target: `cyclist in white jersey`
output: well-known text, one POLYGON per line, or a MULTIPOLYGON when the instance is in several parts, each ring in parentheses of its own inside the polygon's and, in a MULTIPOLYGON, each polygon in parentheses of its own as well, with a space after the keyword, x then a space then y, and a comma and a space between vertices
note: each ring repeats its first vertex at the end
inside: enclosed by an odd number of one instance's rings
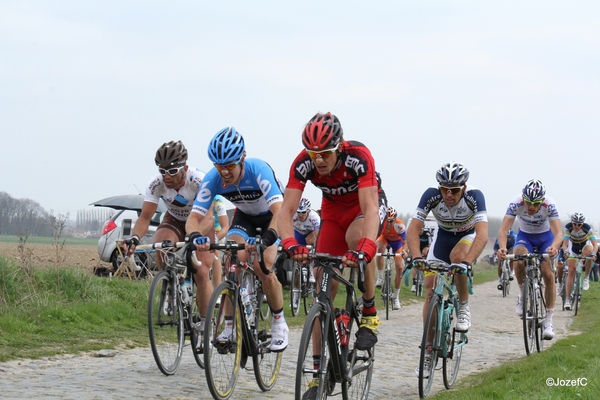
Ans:
MULTIPOLYGON (((215 166, 206 175, 195 201, 186 228, 190 244, 199 252, 209 250, 210 237, 204 227, 204 219, 209 215, 209 208, 215 195, 220 194, 237 207, 228 233, 227 238, 238 243, 246 243, 245 251, 238 251, 239 262, 245 262, 256 249, 255 238, 258 228, 262 229, 262 244, 267 247, 264 253, 265 264, 268 269, 272 267, 277 251, 278 236, 276 231, 278 214, 283 200, 283 190, 272 169, 265 161, 246 157, 244 138, 232 127, 221 129, 212 139, 207 153, 215 166)), ((284 317, 282 287, 274 273, 264 274, 255 258, 254 270, 261 282, 273 315, 271 351, 284 351, 288 344, 289 329, 284 317)), ((227 322, 224 334, 226 340, 233 340, 233 322, 227 322)), ((213 288, 208 279, 205 286, 209 299, 213 288)))
MULTIPOLYGON (((577 264, 576 259, 569 256, 576 255, 587 257, 594 256, 598 250, 598 246, 593 228, 589 224, 585 223, 585 218, 583 214, 576 212, 571 217, 571 222, 565 226, 563 240, 562 249, 567 259, 568 272, 566 286, 566 293, 570 294, 574 283, 575 273, 577 264)), ((593 260, 585 260, 585 275, 582 287, 583 290, 589 290, 589 277, 591 272, 593 260)), ((567 296, 564 306, 566 310, 571 310, 571 298, 567 296)))
MULTIPOLYGON (((124 242, 128 254, 133 254, 142 237, 147 233, 150 221, 157 209, 159 200, 161 197, 167 206, 167 211, 154 236, 154 242, 160 242, 167 240, 174 242, 182 242, 185 238, 185 224, 191 210, 195 198, 205 174, 201 171, 186 164, 188 156, 187 150, 181 141, 170 141, 160 146, 155 155, 155 162, 158 167, 159 173, 150 180, 147 187, 141 213, 135 224, 131 237, 124 242)), ((162 269, 162 261, 160 257, 156 257, 156 263, 159 269, 162 269)), ((207 262, 208 258, 202 262, 207 262)))
POLYGON ((293 227, 296 240, 302 245, 314 245, 316 242, 320 228, 320 224, 321 220, 319 215, 315 211, 311 209, 311 203, 307 198, 302 198, 299 204, 297 211, 293 217, 293 227))
MULTIPOLYGON (((562 231, 558 212, 554 201, 546 195, 544 184, 539 180, 532 179, 526 183, 521 194, 514 199, 509 205, 498 233, 498 242, 499 248, 497 253, 498 259, 505 259, 507 252, 507 233, 514 223, 515 218, 519 218, 519 230, 514 249, 514 255, 532 253, 536 250, 540 253, 547 252, 551 258, 555 258, 562 244, 562 231)), ((556 294, 554 273, 547 259, 541 262, 541 270, 545 288, 545 296, 547 311, 547 315, 544 321, 543 339, 550 340, 554 338, 554 329, 552 323, 556 294)), ((525 275, 524 261, 514 261, 514 270, 521 292, 517 300, 516 313, 521 317, 523 309, 521 302, 521 297, 525 275)))

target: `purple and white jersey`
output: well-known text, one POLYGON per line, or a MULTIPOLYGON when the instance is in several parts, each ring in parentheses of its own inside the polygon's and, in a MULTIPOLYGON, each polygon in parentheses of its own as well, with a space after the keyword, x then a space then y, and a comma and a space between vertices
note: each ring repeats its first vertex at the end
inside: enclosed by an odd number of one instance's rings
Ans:
POLYGON ((320 230, 320 217, 314 210, 310 210, 308 216, 304 221, 300 221, 296 212, 293 217, 293 226, 296 231, 305 236, 316 230, 320 230))
POLYGON ((150 202, 158 204, 160 197, 166 204, 168 213, 178 220, 182 221, 186 221, 189 215, 205 174, 204 172, 193 167, 188 167, 183 187, 178 190, 167 188, 164 183, 162 175, 160 173, 153 177, 147 186, 144 201, 150 202))
POLYGON ((552 198, 546 196, 540 208, 536 214, 530 216, 527 212, 522 195, 519 195, 510 203, 505 215, 509 217, 519 217, 519 230, 525 233, 534 234, 544 233, 550 231, 550 220, 559 219, 559 215, 555 204, 552 198))

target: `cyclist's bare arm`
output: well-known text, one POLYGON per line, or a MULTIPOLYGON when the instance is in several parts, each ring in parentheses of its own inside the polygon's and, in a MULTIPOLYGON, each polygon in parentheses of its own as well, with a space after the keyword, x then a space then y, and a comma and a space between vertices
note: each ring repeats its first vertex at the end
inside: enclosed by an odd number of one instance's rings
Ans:
POLYGON ((309 244, 315 244, 317 239, 319 230, 315 230, 306 236, 306 243, 309 244))
MULTIPOLYGON (((195 212, 191 212, 186 222, 186 233, 189 234, 194 232, 198 232, 204 235, 210 232, 214 227, 214 218, 204 216, 199 213, 195 212)), ((196 245, 196 250, 201 251, 210 251, 210 243, 207 243, 203 245, 196 245)), ((208 216, 212 215, 212 211, 210 209, 208 216)))
POLYGON ((555 258, 557 256, 558 252, 562 245, 563 237, 563 233, 561 223, 559 219, 553 219, 549 221, 550 223, 550 228, 554 236, 554 239, 552 244, 547 250, 551 258, 555 258))
MULTIPOLYGON (((277 229, 279 236, 282 240, 290 238, 294 238, 293 217, 299 205, 302 195, 302 191, 298 189, 285 188, 284 199, 279 212, 279 216, 277 220, 277 229)), ((306 260, 309 256, 306 254, 299 254, 292 257, 294 260, 301 261, 306 260)))
POLYGON ((498 244, 499 248, 497 252, 498 259, 504 259, 507 253, 507 235, 514 222, 514 217, 504 216, 500 229, 498 232, 498 244))
POLYGON ((413 218, 407 230, 406 238, 407 238, 406 242, 408 247, 408 249, 413 258, 421 258, 422 256, 420 245, 420 237, 419 237, 421 230, 424 226, 424 222, 415 218, 413 218))
POLYGON ((223 215, 218 217, 218 220, 221 227, 221 229, 217 234, 217 238, 219 241, 223 239, 226 235, 229 229, 229 219, 227 215, 223 215))
POLYGON ((488 223, 483 221, 475 223, 475 238, 467 253, 462 261, 466 261, 472 263, 476 261, 483 251, 488 241, 488 223))
MULTIPOLYGON (((149 225, 150 221, 157 209, 158 204, 152 202, 144 201, 142 206, 142 210, 140 216, 136 221, 132 234, 132 237, 135 236, 139 239, 144 237, 148 230, 149 225)), ((135 246, 128 247, 125 243, 125 247, 128 254, 132 254, 135 249, 135 246)))

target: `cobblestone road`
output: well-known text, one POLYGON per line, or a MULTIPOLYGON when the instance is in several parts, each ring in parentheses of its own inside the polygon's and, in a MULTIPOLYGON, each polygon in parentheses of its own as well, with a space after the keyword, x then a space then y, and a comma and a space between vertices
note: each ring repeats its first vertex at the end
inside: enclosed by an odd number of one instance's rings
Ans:
MULTIPOLYGON (((75 399, 202 399, 211 398, 207 388, 203 370, 197 367, 188 348, 184 355, 180 368, 174 376, 166 377, 156 368, 150 349, 142 348, 117 352, 114 357, 99 358, 96 354, 53 357, 37 360, 17 360, 0 364, 0 397, 10 399, 38 398, 75 399)), ((524 356, 521 320, 515 315, 516 285, 512 285, 513 292, 509 298, 503 299, 494 281, 476 287, 470 302, 472 325, 469 335, 469 343, 463 352, 459 379, 465 375, 490 368, 508 360, 524 356)), ((414 370, 418 362, 421 333, 421 304, 415 304, 393 312, 389 321, 383 321, 376 352, 377 356, 370 399, 418 399, 418 385, 414 370)), ((233 399, 293 399, 294 375, 298 344, 301 330, 293 329, 290 336, 290 345, 284 354, 282 369, 277 383, 272 392, 263 393, 258 389, 252 371, 241 371, 233 399)), ((566 312, 557 311, 554 320, 556 338, 548 345, 565 336, 570 319, 566 312)), ((443 390, 442 375, 437 373, 433 391, 443 390)))

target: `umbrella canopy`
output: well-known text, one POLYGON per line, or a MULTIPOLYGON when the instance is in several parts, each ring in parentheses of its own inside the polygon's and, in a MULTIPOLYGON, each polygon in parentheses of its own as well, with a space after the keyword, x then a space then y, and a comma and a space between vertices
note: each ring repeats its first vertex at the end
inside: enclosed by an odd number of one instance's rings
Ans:
MULTIPOLYGON (((126 210, 139 210, 141 211, 144 200, 144 196, 140 194, 141 195, 122 195, 109 197, 89 204, 95 206, 107 207, 119 210, 123 209, 126 210)), ((157 210, 159 212, 166 212, 166 206, 162 199, 159 202, 157 210)))

